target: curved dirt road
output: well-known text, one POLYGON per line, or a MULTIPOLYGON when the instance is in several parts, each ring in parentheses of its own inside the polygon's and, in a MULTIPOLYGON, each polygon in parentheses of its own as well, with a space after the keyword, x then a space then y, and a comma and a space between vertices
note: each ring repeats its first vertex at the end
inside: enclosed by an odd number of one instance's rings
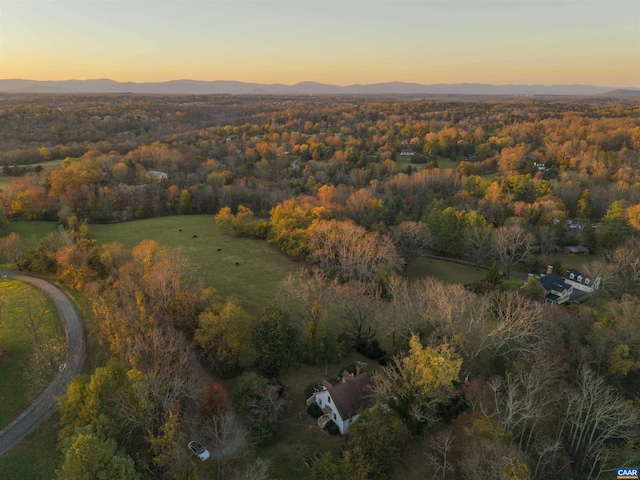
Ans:
POLYGON ((86 345, 83 325, 79 314, 73 302, 60 288, 45 280, 22 273, 0 270, 0 276, 29 283, 42 290, 54 304, 64 327, 67 341, 67 355, 66 366, 62 368, 52 382, 28 408, 8 425, 0 431, 0 456, 12 448, 25 436, 50 417, 57 407, 55 398, 63 393, 72 379, 81 372, 84 363, 86 352, 86 345))

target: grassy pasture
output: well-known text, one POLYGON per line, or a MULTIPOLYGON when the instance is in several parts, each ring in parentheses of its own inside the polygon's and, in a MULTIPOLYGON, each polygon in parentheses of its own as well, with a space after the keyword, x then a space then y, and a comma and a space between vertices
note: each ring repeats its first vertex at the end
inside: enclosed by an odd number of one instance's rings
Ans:
MULTIPOLYGON (((54 170, 62 168, 63 159, 61 159, 30 165, 24 165, 30 168, 37 166, 43 167, 43 170, 38 174, 43 176, 54 170)), ((13 178, 21 178, 7 175, 0 175, 0 190, 4 191, 6 192, 11 186, 13 178)))
POLYGON ((204 276, 208 285, 215 288, 221 294, 227 296, 235 296, 250 313, 258 315, 275 295, 279 284, 288 274, 295 271, 303 265, 290 260, 263 240, 246 239, 229 236, 219 233, 212 215, 162 217, 108 225, 92 225, 91 230, 98 241, 104 243, 118 241, 129 249, 146 239, 153 239, 162 245, 180 249, 186 256, 200 275, 204 276))
POLYGON ((12 232, 14 232, 24 239, 31 237, 34 237, 40 239, 53 232, 57 232, 57 222, 39 221, 31 220, 33 221, 16 221, 10 222, 6 228, 2 232, 3 235, 7 235, 12 232))
POLYGON ((473 267, 445 261, 427 258, 418 258, 411 261, 407 268, 406 275, 410 278, 420 278, 428 276, 433 276, 447 283, 455 283, 464 284, 483 279, 487 275, 487 270, 478 270, 473 267))
POLYGON ((34 347, 34 341, 30 332, 24 328, 24 307, 29 297, 32 307, 41 303, 47 307, 43 318, 40 336, 42 342, 54 337, 63 335, 63 331, 55 309, 46 297, 37 288, 22 282, 8 279, 0 278, 0 297, 3 301, 2 318, 4 326, 0 331, 0 429, 24 410, 37 393, 27 383, 24 377, 25 368, 34 347))

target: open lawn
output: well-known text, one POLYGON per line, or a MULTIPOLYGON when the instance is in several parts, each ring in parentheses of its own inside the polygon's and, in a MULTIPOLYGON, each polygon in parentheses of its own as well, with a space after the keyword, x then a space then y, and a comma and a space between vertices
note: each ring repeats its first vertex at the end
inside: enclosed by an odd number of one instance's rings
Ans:
POLYGON ((289 274, 300 268, 302 264, 292 261, 271 246, 264 240, 247 239, 224 235, 217 230, 213 215, 196 215, 164 217, 104 225, 92 225, 91 230, 98 241, 104 243, 118 241, 129 249, 146 239, 152 239, 165 246, 179 248, 209 285, 225 296, 234 296, 239 299, 245 309, 255 315, 259 315, 276 293, 280 282, 289 274))
POLYGON ((63 330, 54 307, 45 296, 37 288, 19 281, 0 278, 0 298, 4 304, 2 308, 2 320, 5 326, 0 329, 0 428, 5 426, 26 408, 29 403, 39 392, 29 385, 24 376, 25 369, 34 348, 34 336, 25 328, 26 306, 30 304, 31 310, 34 314, 32 318, 38 318, 41 311, 43 313, 39 334, 40 342, 44 343, 51 338, 63 335, 63 330))
POLYGON ((548 260, 552 263, 558 261, 564 264, 569 265, 569 268, 574 268, 583 271, 588 264, 596 260, 598 258, 593 255, 572 255, 564 253, 555 253, 545 256, 543 260, 548 260))
POLYGON ((31 237, 34 237, 40 239, 52 232, 57 232, 57 222, 39 221, 23 221, 11 221, 8 225, 1 233, 2 235, 6 235, 12 232, 19 234, 24 239, 31 237))
POLYGON ((407 268, 406 275, 410 278, 420 278, 428 276, 433 276, 447 283, 455 283, 464 284, 483 279, 487 275, 487 270, 478 270, 473 267, 445 261, 427 258, 418 258, 411 261, 407 268))
MULTIPOLYGON (((402 158, 398 156, 398 158, 396 161, 396 171, 405 171, 407 166, 411 165, 414 169, 420 170, 425 169, 426 163, 418 164, 420 163, 412 163, 410 158, 402 158)), ((445 169, 457 169, 459 162, 455 160, 438 158, 437 160, 438 168, 445 169)))

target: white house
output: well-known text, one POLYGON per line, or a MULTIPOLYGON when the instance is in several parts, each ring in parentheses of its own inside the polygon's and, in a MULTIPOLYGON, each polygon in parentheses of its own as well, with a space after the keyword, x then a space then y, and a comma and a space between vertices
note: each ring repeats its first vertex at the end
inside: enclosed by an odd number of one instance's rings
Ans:
POLYGON ((367 391, 369 386, 372 382, 367 372, 354 375, 344 371, 342 375, 336 379, 324 380, 311 397, 307 398, 307 404, 311 404, 314 400, 324 413, 318 420, 318 424, 323 428, 331 419, 337 425, 341 434, 346 434, 350 424, 358 418, 358 413, 361 409, 370 407, 370 397, 367 391))
POLYGON ((575 269, 569 269, 566 276, 564 278, 565 281, 575 289, 589 293, 592 293, 600 287, 601 277, 597 277, 593 279, 587 275, 582 273, 575 269))
POLYGON ((147 172, 147 177, 153 179, 157 181, 165 180, 169 177, 166 173, 152 170, 147 172))

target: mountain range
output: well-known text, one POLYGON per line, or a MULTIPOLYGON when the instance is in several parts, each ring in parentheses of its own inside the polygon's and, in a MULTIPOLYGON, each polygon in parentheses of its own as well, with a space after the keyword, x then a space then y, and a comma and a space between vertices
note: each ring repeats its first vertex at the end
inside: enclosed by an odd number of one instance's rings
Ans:
POLYGON ((38 93, 61 94, 102 93, 165 94, 229 94, 240 95, 244 94, 287 95, 341 95, 410 94, 460 95, 581 95, 640 96, 640 88, 618 89, 614 87, 583 85, 496 85, 476 83, 436 84, 424 84, 400 82, 393 82, 343 86, 311 82, 302 82, 294 85, 249 83, 237 81, 220 81, 175 80, 164 82, 119 82, 108 79, 49 81, 42 81, 18 79, 0 79, 0 93, 38 93))

